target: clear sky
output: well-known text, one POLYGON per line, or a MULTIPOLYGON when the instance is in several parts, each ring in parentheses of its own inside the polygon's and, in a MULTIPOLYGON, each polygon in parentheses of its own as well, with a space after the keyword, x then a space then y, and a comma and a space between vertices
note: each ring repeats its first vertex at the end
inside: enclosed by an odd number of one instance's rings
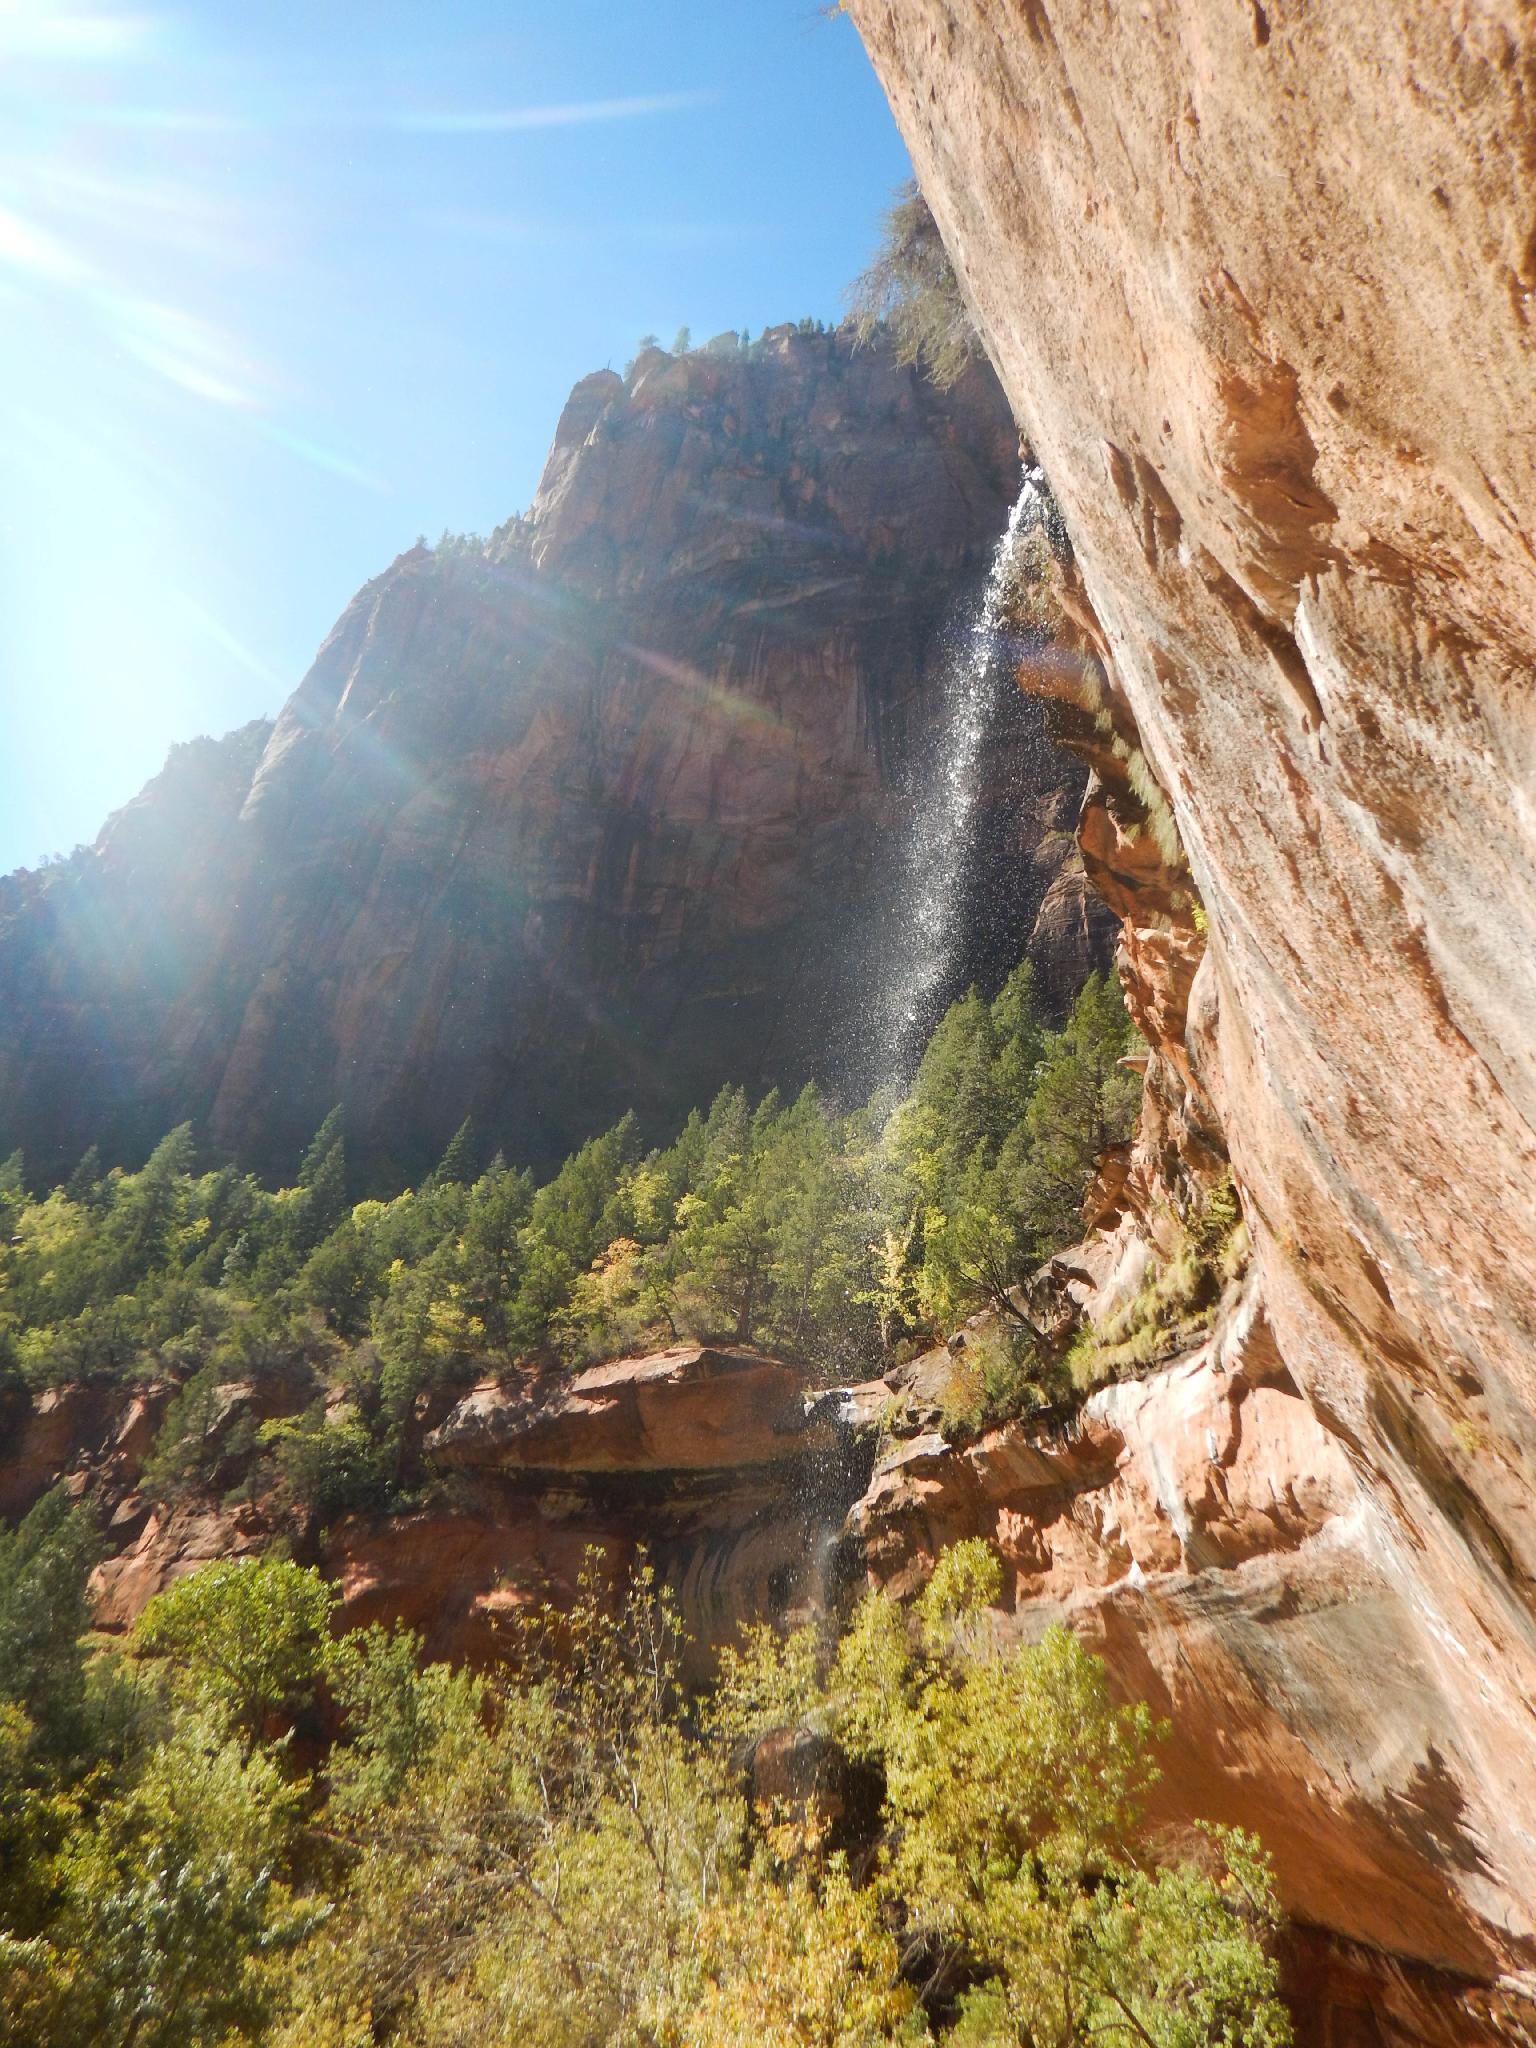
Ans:
POLYGON ((810 0, 213 0, 164 10, 93 0, 0 0, 0 873, 85 839, 159 767, 170 742, 276 711, 354 590, 421 533, 489 529, 529 502, 564 394, 581 373, 629 357, 638 337, 834 316, 907 160, 854 30, 810 0))

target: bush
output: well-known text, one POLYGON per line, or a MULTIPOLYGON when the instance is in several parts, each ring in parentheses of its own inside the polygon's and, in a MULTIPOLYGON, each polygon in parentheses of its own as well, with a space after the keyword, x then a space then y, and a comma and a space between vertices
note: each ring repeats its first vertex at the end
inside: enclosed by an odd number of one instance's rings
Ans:
POLYGON ((1249 1239, 1231 1176, 1227 1172, 1183 1222, 1168 1221, 1166 1228, 1174 1241, 1171 1252, 1150 1262, 1140 1287, 1124 1305, 1078 1333, 1065 1365, 1073 1384, 1082 1390, 1142 1372, 1194 1346, 1208 1329, 1223 1290, 1241 1271, 1248 1257, 1249 1239))
POLYGON ((941 1410, 941 1425, 949 1441, 964 1441, 1043 1404, 1065 1391, 1070 1384, 1063 1372, 1046 1367, 1038 1339, 1017 1325, 994 1319, 966 1328, 964 1345, 954 1358, 941 1410))
POLYGON ((380 1441, 355 1411, 329 1416, 323 1401, 317 1401, 300 1418, 282 1418, 263 1424, 258 1435, 263 1449, 271 1454, 287 1500, 324 1526, 347 1512, 364 1512, 384 1508, 391 1498, 388 1445, 380 1441))

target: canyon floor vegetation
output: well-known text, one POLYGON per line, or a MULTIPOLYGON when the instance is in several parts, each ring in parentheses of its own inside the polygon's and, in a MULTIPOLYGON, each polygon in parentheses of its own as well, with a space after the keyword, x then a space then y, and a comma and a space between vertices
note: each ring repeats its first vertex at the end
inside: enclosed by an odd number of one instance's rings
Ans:
POLYGON ((702 1701, 683 1691, 679 1620, 645 1566, 618 1601, 591 1579, 572 1613, 533 1610, 508 1630, 506 1663, 492 1676, 421 1665, 415 1638, 376 1627, 332 1638, 329 1589, 315 1572, 276 1558, 211 1563, 155 1599, 124 1646, 96 1648, 85 1631, 85 1584, 96 1541, 86 1512, 55 1492, 0 1544, 0 1771, 5 1793, 0 1885, 0 2040, 42 2048, 89 2040, 104 2048, 362 2048, 365 2043, 502 2043, 557 2048, 862 2048, 933 2040, 1039 2048, 1122 2040, 1166 2048, 1278 2048, 1290 2039, 1267 1946, 1277 1914, 1265 1859, 1250 1837, 1213 1828, 1184 1859, 1151 1858, 1139 1819, 1159 1735, 1146 1709, 1113 1704, 1100 1666, 1062 1629, 1029 1648, 995 1639, 998 1560, 978 1541, 948 1551, 913 1613, 872 1593, 843 1632, 749 1633, 702 1701), (754 1770, 754 1761, 786 1725, 870 1789, 863 1807, 754 1770))
MULTIPOLYGON (((592 1552, 574 1609, 511 1610, 489 1670, 430 1665, 406 1629, 336 1630, 336 1592, 317 1571, 277 1552, 204 1564, 154 1597, 125 1638, 92 1635, 87 1581, 105 1543, 90 1507, 58 1486, 0 1539, 0 2044, 37 2048, 362 2048, 373 2042, 584 2048, 874 2048, 883 2043, 1278 2048, 1289 2039, 1269 1946, 1278 1912, 1263 1852, 1240 1832, 1155 1842, 1141 1822, 1160 1733, 1146 1708, 1114 1704, 1100 1663, 1059 1628, 1030 1648, 1005 1638, 1000 1561, 981 1541, 955 1545, 912 1610, 877 1592, 808 1628, 748 1628, 702 1689, 684 1686, 686 1636, 648 1564, 617 1589, 592 1552)), ((326 1118, 288 1187, 270 1190, 232 1166, 200 1171, 192 1130, 174 1130, 136 1172, 85 1159, 65 1185, 34 1192, 13 1160, 0 1192, 0 1348, 15 1392, 83 1381, 176 1386, 141 1486, 159 1500, 275 1494, 310 1529, 345 1511, 410 1508, 439 1484, 422 1462, 421 1404, 491 1371, 553 1373, 687 1336, 771 1348, 825 1382, 878 1370, 986 1308, 975 1423, 1061 1393, 1067 1368, 1040 1350, 1020 1285, 1079 1230, 1083 1193, 1101 1152, 1131 1133, 1141 1084, 1118 985, 1093 977, 1059 1029, 1043 1021, 1027 965, 990 1001, 972 990, 941 1018, 908 1090, 841 1113, 809 1089, 791 1104, 727 1089, 663 1148, 644 1148, 630 1118, 580 1148, 543 1187, 498 1159, 481 1170, 465 1128, 425 1184, 387 1199, 351 1199, 341 1114, 326 1118), (230 1386, 273 1374, 304 1383, 290 1411, 260 1423, 230 1386)))

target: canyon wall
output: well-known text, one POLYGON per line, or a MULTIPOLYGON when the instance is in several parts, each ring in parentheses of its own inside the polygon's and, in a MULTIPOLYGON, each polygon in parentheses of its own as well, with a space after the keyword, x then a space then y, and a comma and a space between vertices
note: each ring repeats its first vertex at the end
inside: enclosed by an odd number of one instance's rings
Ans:
MULTIPOLYGON (((427 1168, 465 1115, 515 1160, 544 1167, 633 1106, 657 1135, 729 1080, 758 1091, 815 1077, 862 1090, 882 1075, 882 960, 898 912, 913 784, 944 716, 941 647, 957 605, 978 585, 1021 479, 1016 434, 997 382, 983 365, 942 395, 887 350, 784 327, 744 351, 643 352, 626 377, 599 371, 571 393, 533 507, 487 542, 417 546, 357 595, 275 723, 176 750, 164 773, 68 863, 0 883, 0 1153, 21 1144, 34 1175, 68 1170, 89 1143, 130 1158, 188 1116, 217 1150, 282 1176, 331 1104, 343 1102, 353 1163, 380 1177, 427 1168)), ((1080 777, 1044 740, 1039 707, 1007 706, 976 821, 990 867, 963 890, 956 978, 998 976, 1016 960, 1046 905, 1036 947, 1047 981, 1065 997, 1104 947, 1070 836, 1080 777)))
MULTIPOLYGON (((1262 1310, 1284 1368, 1361 1489, 1359 1518, 1334 1522, 1340 1569, 1389 1576, 1398 1608, 1376 1647, 1359 1642, 1329 1714, 1350 1717, 1360 1808, 1422 1813, 1421 1847, 1450 1894, 1442 1917, 1390 1912, 1371 1937, 1405 1954, 1466 1963, 1468 1926, 1484 1972, 1530 1965, 1536 1869, 1536 915, 1536 553, 1536 18, 1516 0, 1424 0, 1333 9, 1289 0, 1187 0, 1141 9, 1067 0, 850 0, 992 359, 1066 514, 1081 576, 1086 660, 1073 693, 1173 817, 1199 901, 1124 899, 1133 1002, 1152 1037, 1146 1215, 1228 1150, 1253 1238, 1262 1310)), ((1316 1647, 1299 1643, 1213 1708, 1220 1723, 1273 1711, 1315 1755, 1316 1647)), ((1084 854, 1111 879, 1141 858, 1112 803, 1089 803, 1084 854)))

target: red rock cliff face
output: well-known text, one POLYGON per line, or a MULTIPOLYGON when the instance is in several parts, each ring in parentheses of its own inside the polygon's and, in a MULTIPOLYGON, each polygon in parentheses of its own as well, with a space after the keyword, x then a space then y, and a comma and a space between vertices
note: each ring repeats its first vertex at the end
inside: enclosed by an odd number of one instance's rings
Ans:
MULTIPOLYGON (((1208 0, 1135 8, 1062 0, 850 0, 1000 375, 1068 517, 1113 697, 1172 807, 1210 928, 1194 982, 1132 943, 1155 1040, 1153 1099, 1225 1134, 1255 1238, 1264 1309, 1285 1365, 1362 1485, 1370 1513, 1335 1540, 1390 1577, 1415 1625, 1391 1632, 1403 1669, 1364 1649, 1350 1672, 1361 1810, 1456 1813, 1455 1838, 1426 1819, 1420 1846, 1456 1900, 1438 1929, 1405 1911, 1395 1937, 1403 1952, 1467 1958, 1453 1921, 1476 1923, 1482 1968, 1528 1961, 1536 1870, 1536 1495, 1536 836, 1533 832, 1536 634, 1536 22, 1515 0, 1335 6, 1208 0)), ((1300 1649, 1220 1712, 1243 1716, 1261 1689, 1305 1746, 1311 1653, 1300 1649)), ((1089 854, 1114 871, 1116 849, 1100 809, 1089 854)))
MULTIPOLYGON (((331 1103, 345 1102, 353 1154, 407 1169, 429 1164, 466 1113, 513 1157, 543 1165, 632 1106, 664 1126, 722 1085, 872 1078, 881 945, 900 878, 908 777, 938 717, 937 638, 953 604, 982 574, 1020 479, 1016 430, 990 371, 939 395, 885 352, 781 328, 743 355, 644 353, 627 380, 605 371, 580 382, 564 410, 534 507, 489 545, 411 550, 354 600, 275 724, 187 752, 66 869, 0 886, 0 1124, 37 1170, 70 1165, 89 1141, 131 1149, 190 1114, 221 1147, 282 1173, 331 1103)), ((1011 713, 988 792, 986 841, 1011 873, 999 926, 979 917, 996 890, 972 892, 978 919, 958 950, 962 975, 1016 959, 1066 848, 1079 777, 1046 745, 1035 709, 1011 713)), ((1087 967, 1093 932, 1057 918, 1046 964, 1064 984, 1087 967)))

